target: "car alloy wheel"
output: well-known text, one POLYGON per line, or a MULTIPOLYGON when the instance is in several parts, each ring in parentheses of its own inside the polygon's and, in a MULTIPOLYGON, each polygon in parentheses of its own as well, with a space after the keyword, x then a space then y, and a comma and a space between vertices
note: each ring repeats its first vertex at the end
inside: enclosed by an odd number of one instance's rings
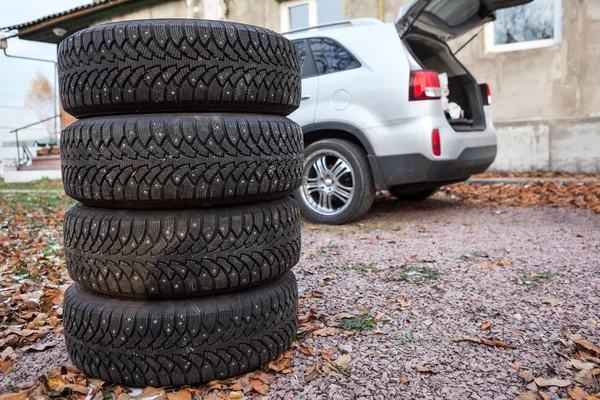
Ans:
POLYGON ((308 157, 305 167, 301 189, 301 197, 306 204, 317 213, 323 215, 335 215, 344 211, 350 204, 355 192, 355 178, 354 173, 347 159, 338 152, 331 150, 318 150, 308 157))

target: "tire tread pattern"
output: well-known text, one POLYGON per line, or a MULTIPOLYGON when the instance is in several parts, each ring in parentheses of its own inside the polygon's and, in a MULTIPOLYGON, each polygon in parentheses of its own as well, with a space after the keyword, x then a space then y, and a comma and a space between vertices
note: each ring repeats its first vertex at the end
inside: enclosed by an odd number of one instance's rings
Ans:
POLYGON ((303 136, 299 125, 282 116, 214 114, 174 114, 106 117, 81 120, 67 127, 61 136, 61 156, 63 181, 66 194, 87 205, 112 208, 175 208, 204 206, 214 204, 255 202, 289 195, 301 183, 303 167, 303 136))
POLYGON ((64 228, 65 256, 70 277, 85 289, 121 297, 148 298, 171 298, 209 295, 249 288, 275 279, 289 271, 298 262, 300 255, 300 213, 298 205, 292 197, 282 200, 232 208, 191 209, 172 211, 128 211, 100 209, 77 205, 65 214, 64 228))
POLYGON ((119 113, 178 112, 203 112, 210 111, 251 112, 286 115, 298 108, 300 100, 300 63, 296 46, 281 35, 267 29, 241 24, 216 21, 173 19, 117 22, 92 27, 79 31, 61 42, 58 49, 59 86, 64 110, 78 118, 119 113))
POLYGON ((223 379, 248 372, 274 359, 290 346, 296 335, 298 302, 297 285, 293 273, 289 272, 279 280, 236 294, 206 298, 172 301, 124 301, 85 292, 76 283, 66 291, 64 302, 64 321, 66 345, 72 362, 87 374, 109 382, 141 387, 150 386, 160 387, 199 384, 216 379, 223 379))

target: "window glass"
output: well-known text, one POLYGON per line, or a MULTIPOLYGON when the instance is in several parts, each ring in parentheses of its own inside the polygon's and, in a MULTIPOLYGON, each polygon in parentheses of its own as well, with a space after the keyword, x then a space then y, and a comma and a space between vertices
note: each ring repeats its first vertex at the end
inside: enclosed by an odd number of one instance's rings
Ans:
POLYGON ((338 72, 352 69, 360 67, 360 63, 346 50, 339 45, 333 40, 325 38, 314 38, 308 40, 318 72, 320 75, 338 72))
POLYGON ((300 60, 301 72, 302 76, 304 76, 305 68, 305 63, 307 55, 306 50, 305 42, 302 40, 298 41, 293 42, 296 46, 297 47, 300 60))
POLYGON ((478 13, 481 5, 479 0, 454 0, 450 1, 446 0, 434 0, 426 7, 426 11, 434 15, 445 22, 449 27, 455 27, 460 25, 471 19, 474 15, 478 13))
POLYGON ((503 9, 496 11, 497 19, 494 23, 494 44, 499 45, 548 39, 555 39, 555 22, 556 4, 555 0, 535 0, 528 4, 511 8, 503 9))
POLYGON ((309 5, 307 4, 300 5, 289 7, 290 30, 300 29, 305 28, 309 26, 309 5))
POLYGON ((325 24, 338 21, 342 19, 342 0, 317 0, 317 10, 318 24, 325 24))

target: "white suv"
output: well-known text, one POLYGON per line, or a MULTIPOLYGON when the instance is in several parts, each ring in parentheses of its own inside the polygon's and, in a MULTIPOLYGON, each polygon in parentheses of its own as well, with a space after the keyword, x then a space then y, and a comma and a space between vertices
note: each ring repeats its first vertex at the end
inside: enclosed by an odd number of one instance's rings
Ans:
POLYGON ((381 22, 375 19, 356 19, 290 32, 285 35, 297 45, 302 63, 302 104, 290 117, 302 126, 304 134, 306 164, 303 183, 296 195, 305 216, 312 221, 334 224, 342 224, 362 217, 372 206, 376 190, 386 189, 399 198, 413 200, 426 199, 442 186, 466 180, 473 174, 484 172, 496 157, 496 132, 490 117, 490 95, 488 85, 479 85, 471 74, 455 57, 446 42, 493 20, 496 9, 528 3, 533 0, 417 0, 407 8, 396 24, 381 22))

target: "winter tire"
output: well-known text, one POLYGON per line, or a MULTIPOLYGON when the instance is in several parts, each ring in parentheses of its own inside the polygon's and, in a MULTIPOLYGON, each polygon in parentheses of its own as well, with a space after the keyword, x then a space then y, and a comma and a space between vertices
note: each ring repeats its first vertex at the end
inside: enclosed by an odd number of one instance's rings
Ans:
POLYGON ((262 201, 289 195, 301 183, 303 167, 303 138, 300 126, 285 117, 277 116, 218 114, 147 114, 149 115, 104 117, 80 120, 67 127, 61 136, 62 177, 66 194, 84 204, 110 208, 178 208, 262 201))
POLYGON ((70 277, 87 290, 123 297, 148 298, 170 298, 209 295, 252 287, 275 279, 289 271, 300 259, 300 212, 295 200, 289 197, 282 200, 239 207, 151 211, 106 210, 79 205, 66 212, 64 224, 65 256, 70 277))
POLYGON ((300 100, 300 73, 298 53, 295 45, 282 36, 269 30, 243 24, 204 20, 165 19, 130 21, 104 24, 79 31, 61 42, 58 49, 59 83, 64 110, 77 118, 120 113, 182 112, 205 112, 209 111, 248 112, 287 115, 298 108, 300 100))
POLYGON ((298 302, 296 279, 290 271, 280 279, 243 292, 212 297, 171 301, 138 301, 117 299, 84 291, 76 284, 67 289, 64 301, 64 326, 66 346, 70 357, 74 364, 88 375, 110 382, 139 387, 152 386, 157 387, 191 385, 234 376, 253 370, 275 358, 290 346, 296 335, 298 302))

